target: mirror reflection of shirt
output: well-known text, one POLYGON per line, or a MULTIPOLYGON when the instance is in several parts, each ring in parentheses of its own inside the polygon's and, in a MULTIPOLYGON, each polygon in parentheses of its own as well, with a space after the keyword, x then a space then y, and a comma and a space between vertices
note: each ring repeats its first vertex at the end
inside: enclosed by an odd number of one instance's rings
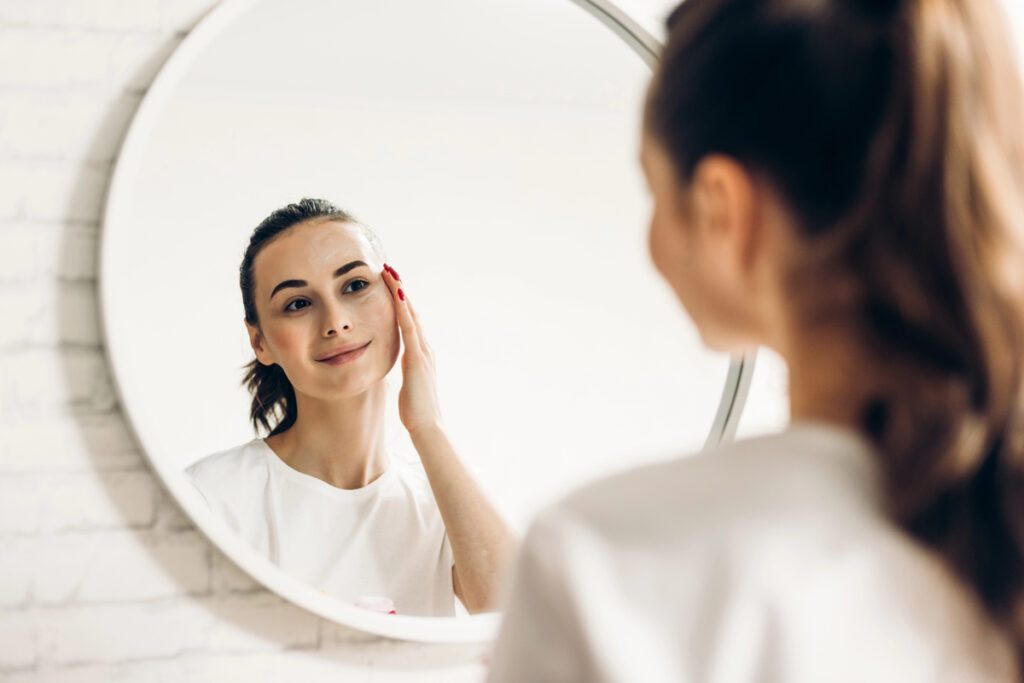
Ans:
POLYGON ((453 557, 444 526, 422 467, 393 455, 387 471, 363 488, 344 490, 287 466, 260 437, 242 445, 207 457, 191 465, 185 472, 215 513, 260 553, 284 570, 330 596, 354 604, 361 596, 374 595, 391 598, 399 615, 451 616, 456 613, 452 579, 453 557))

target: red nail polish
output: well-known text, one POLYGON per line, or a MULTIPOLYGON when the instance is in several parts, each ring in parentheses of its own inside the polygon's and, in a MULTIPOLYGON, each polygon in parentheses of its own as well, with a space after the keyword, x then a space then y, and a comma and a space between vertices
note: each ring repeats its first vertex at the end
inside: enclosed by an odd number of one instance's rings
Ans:
POLYGON ((389 266, 387 267, 389 268, 391 273, 396 280, 401 280, 401 279, 398 272, 393 268, 389 266))
POLYGON ((401 300, 404 301, 405 301, 405 296, 403 291, 400 287, 398 290, 398 294, 401 300))

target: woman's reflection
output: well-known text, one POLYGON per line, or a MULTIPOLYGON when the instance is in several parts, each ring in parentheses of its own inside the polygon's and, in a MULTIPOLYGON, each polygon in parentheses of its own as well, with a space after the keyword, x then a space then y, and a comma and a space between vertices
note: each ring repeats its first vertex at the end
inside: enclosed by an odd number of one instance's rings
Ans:
POLYGON ((376 609, 414 615, 454 615, 456 595, 470 612, 489 609, 510 544, 509 530, 463 467, 444 432, 435 387, 433 355, 397 273, 385 264, 380 239, 350 215, 324 200, 304 199, 275 211, 254 230, 239 271, 246 327, 255 356, 244 379, 252 394, 251 417, 255 428, 269 431, 269 435, 202 459, 186 470, 212 509, 271 561, 331 596, 376 609), (423 465, 410 463, 390 452, 385 433, 386 377, 400 354, 400 336, 405 346, 399 414, 423 465))

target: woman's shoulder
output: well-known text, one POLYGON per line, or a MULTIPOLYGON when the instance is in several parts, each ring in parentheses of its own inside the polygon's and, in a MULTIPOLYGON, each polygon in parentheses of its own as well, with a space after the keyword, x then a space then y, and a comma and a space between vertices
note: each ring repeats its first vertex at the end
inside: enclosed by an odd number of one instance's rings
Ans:
POLYGON ((266 471, 265 463, 266 459, 265 451, 266 447, 262 439, 255 438, 250 441, 231 448, 220 451, 204 457, 187 467, 185 471, 190 480, 204 493, 210 487, 222 488, 226 482, 247 480, 246 475, 266 471))
POLYGON ((391 490, 418 507, 431 511, 436 510, 436 502, 424 467, 421 461, 399 453, 393 454, 390 469, 392 476, 392 483, 391 490))
POLYGON ((787 523, 782 529, 799 530, 801 521, 821 527, 823 515, 838 518, 878 517, 881 497, 877 468, 870 443, 853 431, 820 423, 798 423, 779 433, 749 438, 714 447, 692 455, 647 465, 601 479, 577 490, 543 512, 538 518, 539 523, 581 525, 611 541, 634 539, 647 535, 653 543, 712 529, 719 535, 726 529, 756 525, 761 528, 772 528, 771 520, 787 523))
MULTIPOLYGON (((567 613, 579 623, 611 624, 589 648, 614 647, 636 633, 663 632, 675 643, 701 643, 700 653, 745 651, 773 642, 781 659, 821 664, 821 670, 880 673, 902 661, 918 676, 899 680, 921 680, 920 673, 934 664, 950 676, 942 680, 998 680, 974 674, 1004 666, 1009 652, 968 590, 932 554, 890 522, 884 512, 874 452, 868 442, 852 432, 820 425, 797 425, 781 433, 744 440, 676 460, 649 465, 600 480, 573 493, 536 516, 524 540, 516 573, 519 590, 534 597, 531 605, 542 605, 553 622, 567 613), (707 629, 709 614, 720 626, 736 616, 747 627, 707 629)), ((666 661, 678 663, 687 656, 676 648, 666 661)), ((880 680, 867 673, 856 680, 880 680)))
MULTIPOLYGON (((524 540, 522 553, 535 575, 567 592, 584 577, 591 592, 624 595, 653 614, 665 608, 672 595, 695 614, 704 601, 727 596, 739 605, 739 595, 775 615, 765 621, 786 629, 795 642, 827 642, 837 645, 871 638, 870 649, 892 655, 894 644, 914 650, 923 662, 944 661, 951 670, 998 668, 1009 662, 1003 642, 972 594, 935 555, 892 523, 885 511, 875 454, 869 443, 855 433, 828 426, 801 424, 775 435, 751 438, 673 461, 650 465, 606 478, 571 494, 539 515, 524 540)), ((952 676, 950 680, 996 680, 992 678, 952 676)), ((581 604, 587 596, 573 596, 581 604)))

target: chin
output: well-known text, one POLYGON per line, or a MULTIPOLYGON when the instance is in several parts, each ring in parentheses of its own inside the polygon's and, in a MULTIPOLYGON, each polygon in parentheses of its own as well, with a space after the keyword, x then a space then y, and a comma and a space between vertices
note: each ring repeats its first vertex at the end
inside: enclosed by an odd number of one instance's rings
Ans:
POLYGON ((382 365, 376 365, 373 367, 361 368, 357 369, 353 368, 354 372, 350 372, 346 377, 338 378, 340 381, 334 385, 337 388, 343 388, 354 393, 360 393, 369 389, 383 381, 387 373, 387 369, 382 365))
POLYGON ((360 395, 365 393, 384 381, 386 373, 382 374, 384 368, 380 367, 368 368, 355 368, 350 365, 348 371, 343 371, 331 378, 317 377, 312 379, 309 395, 314 396, 322 400, 335 400, 348 398, 360 395))

